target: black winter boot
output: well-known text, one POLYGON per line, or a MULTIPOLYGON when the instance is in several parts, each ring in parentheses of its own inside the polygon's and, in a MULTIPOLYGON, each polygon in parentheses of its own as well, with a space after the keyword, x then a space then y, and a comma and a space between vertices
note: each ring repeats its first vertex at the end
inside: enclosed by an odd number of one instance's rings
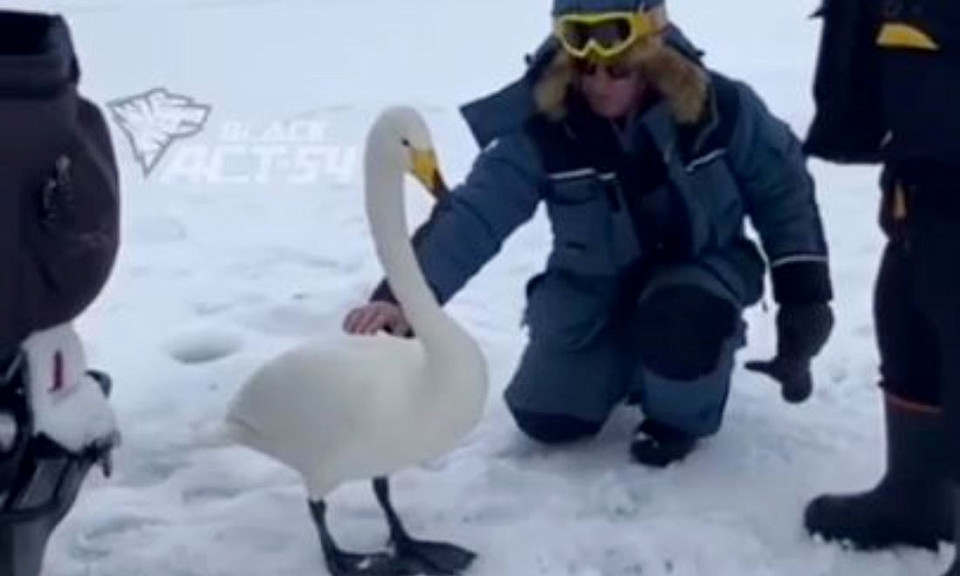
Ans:
POLYGON ((664 468, 675 462, 682 460, 693 451, 698 442, 697 437, 646 418, 635 430, 635 436, 630 448, 632 457, 637 463, 656 468, 664 468))
POLYGON ((819 497, 808 505, 805 516, 805 526, 810 533, 830 541, 842 541, 858 549, 868 550, 907 545, 936 550, 939 542, 951 540, 953 532, 953 500, 948 479, 943 428, 940 415, 934 412, 907 408, 888 400, 886 404, 887 471, 880 483, 871 491, 855 495, 839 496, 827 495, 819 497))

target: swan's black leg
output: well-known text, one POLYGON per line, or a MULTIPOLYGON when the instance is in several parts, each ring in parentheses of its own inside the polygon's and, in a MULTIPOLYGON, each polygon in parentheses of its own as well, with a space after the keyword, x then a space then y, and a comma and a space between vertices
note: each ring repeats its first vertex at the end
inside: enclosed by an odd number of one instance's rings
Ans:
POLYGON ((390 500, 389 486, 387 478, 375 478, 373 482, 373 488, 378 500, 386 515, 398 561, 424 574, 433 575, 453 575, 461 573, 472 563, 476 556, 473 552, 448 543, 419 541, 412 538, 405 529, 390 500))
POLYGON ((309 503, 311 514, 318 531, 326 565, 331 576, 408 576, 414 573, 391 555, 385 553, 369 554, 361 554, 346 552, 339 549, 330 532, 326 520, 326 504, 323 500, 309 503))

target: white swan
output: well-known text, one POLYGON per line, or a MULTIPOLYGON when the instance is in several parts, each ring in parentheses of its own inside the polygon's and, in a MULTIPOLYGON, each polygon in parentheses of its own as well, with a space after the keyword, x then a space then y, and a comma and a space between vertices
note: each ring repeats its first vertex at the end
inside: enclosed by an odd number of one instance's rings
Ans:
POLYGON ((257 371, 234 399, 227 416, 227 427, 234 440, 288 465, 303 475, 310 498, 310 508, 319 532, 328 568, 333 575, 430 573, 453 574, 462 571, 475 557, 470 552, 448 544, 415 541, 407 535, 390 503, 386 475, 449 452, 478 423, 487 397, 488 379, 485 360, 476 342, 442 311, 421 272, 409 240, 403 201, 403 178, 409 172, 439 196, 444 190, 429 132, 418 112, 400 106, 383 111, 368 133, 364 163, 366 208, 376 249, 390 284, 416 334, 416 340, 380 335, 371 337, 345 336, 335 341, 310 342, 276 358, 257 371), (395 554, 359 555, 340 552, 326 527, 324 498, 342 482, 373 478, 375 492, 390 525, 395 554))

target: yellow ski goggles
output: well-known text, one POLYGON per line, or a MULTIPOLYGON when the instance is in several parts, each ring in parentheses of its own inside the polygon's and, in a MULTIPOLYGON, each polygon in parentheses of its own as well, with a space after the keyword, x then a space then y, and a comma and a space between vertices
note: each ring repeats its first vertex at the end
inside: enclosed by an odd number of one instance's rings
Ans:
POLYGON ((607 59, 614 58, 625 51, 639 40, 662 32, 668 25, 666 11, 662 6, 651 10, 635 12, 613 12, 593 14, 567 14, 554 19, 554 33, 565 50, 573 57, 582 59, 592 56, 607 59))

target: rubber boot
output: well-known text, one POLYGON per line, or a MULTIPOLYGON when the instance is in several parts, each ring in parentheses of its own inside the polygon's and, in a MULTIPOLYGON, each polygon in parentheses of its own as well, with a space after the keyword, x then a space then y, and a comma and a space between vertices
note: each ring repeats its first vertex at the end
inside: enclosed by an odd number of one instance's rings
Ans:
POLYGON ((937 411, 908 406, 888 399, 886 405, 887 467, 886 475, 873 490, 860 494, 839 496, 831 495, 820 496, 808 505, 805 516, 805 526, 811 534, 829 541, 842 541, 858 549, 871 550, 906 545, 936 550, 940 541, 950 541, 953 534, 953 497, 947 477, 946 454, 941 417, 937 411))

